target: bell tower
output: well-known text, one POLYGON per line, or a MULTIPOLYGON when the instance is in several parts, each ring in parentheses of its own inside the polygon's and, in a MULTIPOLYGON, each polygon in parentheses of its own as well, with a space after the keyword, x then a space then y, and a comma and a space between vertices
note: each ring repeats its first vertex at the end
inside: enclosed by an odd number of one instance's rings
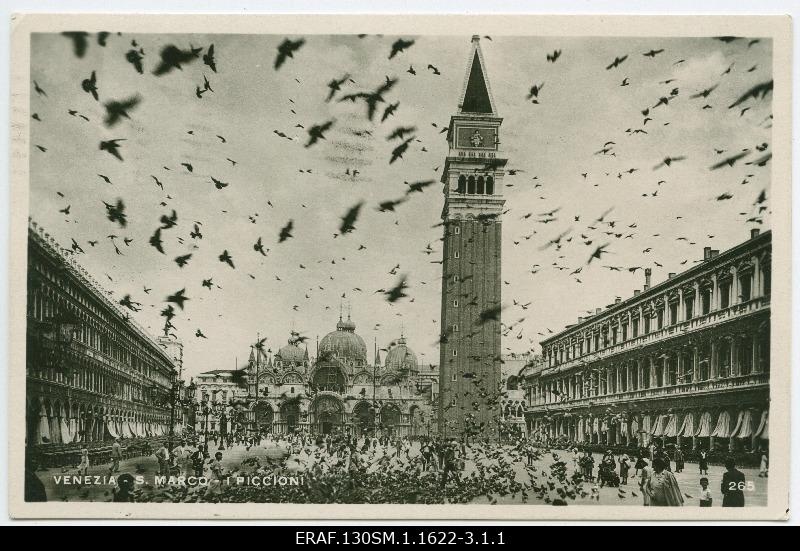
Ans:
POLYGON ((501 381, 501 329, 499 311, 501 303, 501 216, 505 201, 502 196, 502 181, 507 160, 501 155, 499 133, 502 120, 497 113, 478 36, 473 36, 457 113, 452 115, 447 136, 449 148, 442 175, 444 202, 442 217, 444 227, 440 361, 439 432, 442 436, 458 438, 465 433, 471 436, 497 438, 500 409, 499 393, 501 381))

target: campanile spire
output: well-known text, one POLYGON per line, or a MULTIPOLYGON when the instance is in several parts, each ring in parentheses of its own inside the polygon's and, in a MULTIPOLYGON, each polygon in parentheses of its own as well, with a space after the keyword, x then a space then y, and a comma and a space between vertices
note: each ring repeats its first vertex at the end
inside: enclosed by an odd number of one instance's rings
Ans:
POLYGON ((457 112, 451 118, 448 134, 449 149, 442 175, 445 199, 442 214, 444 230, 440 360, 439 429, 441 435, 456 437, 463 435, 497 438, 500 415, 498 394, 501 380, 501 330, 499 313, 501 301, 501 220, 503 207, 502 182, 506 160, 500 151, 499 132, 502 120, 497 113, 478 36, 473 36, 457 112))

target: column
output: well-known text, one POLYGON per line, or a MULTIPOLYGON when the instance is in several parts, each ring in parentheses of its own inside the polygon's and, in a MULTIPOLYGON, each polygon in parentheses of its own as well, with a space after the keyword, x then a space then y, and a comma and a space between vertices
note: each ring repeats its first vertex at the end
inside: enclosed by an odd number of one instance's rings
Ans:
POLYGON ((710 302, 710 311, 715 311, 719 309, 720 302, 719 299, 719 287, 717 275, 713 274, 711 278, 712 280, 712 294, 710 302))
POLYGON ((730 340, 730 376, 735 377, 739 375, 740 369, 738 359, 738 339, 736 336, 732 336, 730 340))
POLYGON ((756 331, 752 337, 752 368, 751 372, 754 374, 762 372, 760 363, 759 352, 759 347, 758 332, 756 331))
POLYGON ((709 379, 716 379, 718 376, 718 347, 716 338, 712 338, 710 344, 711 348, 709 371, 709 379))
POLYGON ((692 382, 695 383, 699 381, 699 347, 694 345, 693 349, 692 376, 692 382))
POLYGON ((732 304, 737 304, 741 302, 740 296, 740 287, 738 275, 738 269, 734 266, 731 271, 732 272, 731 289, 731 295, 729 303, 732 304))
POLYGON ((655 364, 654 360, 652 356, 648 356, 649 364, 649 379, 650 383, 648 387, 653 388, 657 386, 657 380, 655 364))
POLYGON ((678 293, 678 300, 677 317, 676 322, 679 323, 685 321, 685 306, 684 293, 682 288, 679 288, 678 293))
POLYGON ((755 298, 763 296, 763 291, 762 287, 763 279, 763 275, 760 268, 760 259, 756 256, 752 256, 753 272, 753 282, 751 288, 751 298, 755 298))

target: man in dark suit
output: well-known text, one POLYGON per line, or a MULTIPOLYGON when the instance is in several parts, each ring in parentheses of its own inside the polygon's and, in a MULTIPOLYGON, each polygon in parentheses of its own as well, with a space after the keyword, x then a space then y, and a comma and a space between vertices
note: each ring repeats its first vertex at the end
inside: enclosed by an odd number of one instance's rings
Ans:
POLYGON ((744 490, 746 486, 745 477, 743 473, 736 469, 734 458, 728 458, 725 463, 727 471, 723 475, 721 486, 721 491, 723 495, 722 507, 744 507, 745 503, 744 494, 744 490))

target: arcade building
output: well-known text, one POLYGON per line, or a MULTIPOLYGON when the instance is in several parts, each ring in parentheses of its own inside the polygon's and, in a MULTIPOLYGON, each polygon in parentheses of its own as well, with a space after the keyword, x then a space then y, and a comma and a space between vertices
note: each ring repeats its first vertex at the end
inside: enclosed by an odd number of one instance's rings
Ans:
POLYGON ((565 440, 586 444, 647 446, 651 444, 725 452, 754 451, 768 446, 769 432, 771 233, 754 229, 749 239, 722 253, 707 246, 701 262, 680 274, 670 273, 666 280, 651 286, 648 268, 644 288, 626 300, 618 300, 541 342, 543 358, 527 367, 521 374, 527 405, 525 414, 529 432, 536 440, 551 442, 565 440))

